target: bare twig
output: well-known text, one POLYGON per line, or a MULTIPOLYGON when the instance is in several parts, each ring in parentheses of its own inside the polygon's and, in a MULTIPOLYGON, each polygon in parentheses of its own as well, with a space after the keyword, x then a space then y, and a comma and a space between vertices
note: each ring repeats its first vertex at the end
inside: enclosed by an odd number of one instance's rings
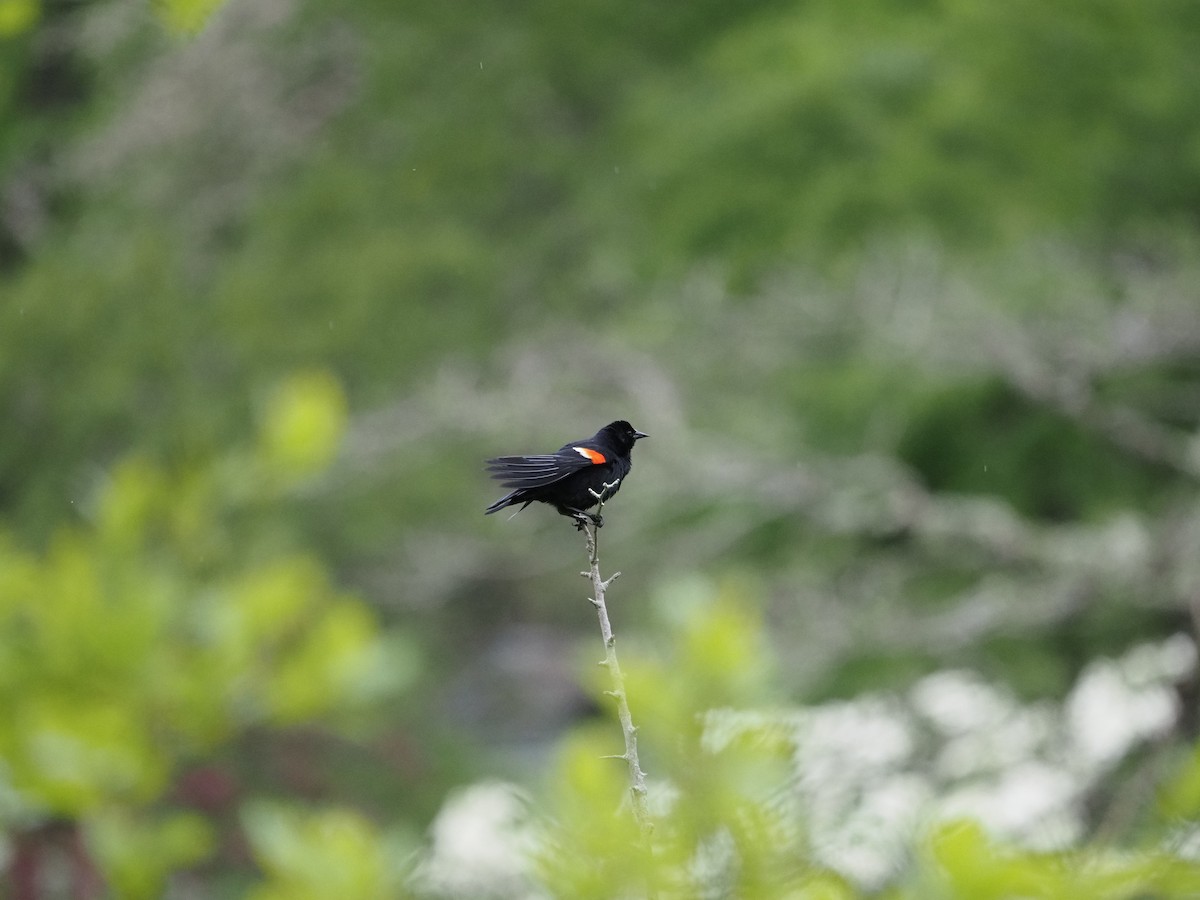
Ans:
POLYGON ((654 829, 648 813, 645 775, 640 766, 637 745, 637 729, 633 723, 627 699, 624 680, 615 649, 615 641, 605 603, 605 591, 619 576, 621 572, 616 572, 607 579, 601 578, 598 556, 598 519, 603 506, 604 496, 617 485, 613 483, 604 485, 602 492, 592 492, 597 499, 596 518, 582 521, 590 569, 580 574, 590 579, 594 595, 589 599, 597 611, 606 657, 600 664, 608 669, 613 688, 605 694, 616 699, 618 716, 625 742, 625 753, 607 758, 623 759, 628 767, 633 814, 644 839, 648 842, 654 829))

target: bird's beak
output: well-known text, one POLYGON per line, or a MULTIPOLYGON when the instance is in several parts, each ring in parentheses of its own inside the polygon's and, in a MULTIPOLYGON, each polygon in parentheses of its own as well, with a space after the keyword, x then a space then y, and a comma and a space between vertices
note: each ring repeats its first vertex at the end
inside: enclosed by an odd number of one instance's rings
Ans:
POLYGON ((633 434, 634 439, 636 440, 649 437, 649 435, 635 430, 633 434))

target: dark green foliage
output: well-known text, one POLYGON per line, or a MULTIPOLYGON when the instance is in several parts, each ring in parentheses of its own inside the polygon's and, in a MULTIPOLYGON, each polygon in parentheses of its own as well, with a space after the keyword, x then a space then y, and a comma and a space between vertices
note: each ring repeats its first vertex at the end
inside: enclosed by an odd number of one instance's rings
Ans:
POLYGON ((1011 385, 996 380, 958 385, 928 400, 923 408, 915 410, 898 448, 901 458, 918 472, 924 484, 932 490, 995 495, 1003 498, 1024 515, 1048 521, 1070 521, 1094 519, 1129 507, 1151 509, 1178 484, 1178 476, 1163 467, 1149 464, 1103 442, 1078 423, 1019 394, 1011 385))
POLYGON ((652 80, 637 94, 631 130, 646 162, 634 182, 645 185, 656 236, 671 259, 726 254, 756 265, 780 253, 835 250, 881 230, 931 226, 947 239, 973 242, 1065 225, 1095 237, 1156 217, 1195 216, 1199 168, 1181 149, 1195 140, 1200 25, 1188 3, 1108 3, 1032 4, 870 4, 806 3, 777 14, 749 17, 711 43, 687 71, 652 80))

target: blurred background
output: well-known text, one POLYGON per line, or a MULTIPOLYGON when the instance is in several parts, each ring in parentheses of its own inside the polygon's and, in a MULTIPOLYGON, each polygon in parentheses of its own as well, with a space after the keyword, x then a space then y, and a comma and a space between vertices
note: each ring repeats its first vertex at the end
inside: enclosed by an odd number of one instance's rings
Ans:
POLYGON ((293 0, 0 0, 0 816, 5 897, 603 897, 644 895, 721 897, 1200 896, 1196 641, 1200 588, 1200 6, 1189 0, 859 0, 472 3, 293 0), (624 571, 608 596, 658 823, 654 861, 639 860, 623 798, 620 734, 594 665, 602 651, 586 589, 582 538, 548 508, 486 518, 485 456, 550 450, 622 417, 650 435, 600 537, 603 569, 624 571))

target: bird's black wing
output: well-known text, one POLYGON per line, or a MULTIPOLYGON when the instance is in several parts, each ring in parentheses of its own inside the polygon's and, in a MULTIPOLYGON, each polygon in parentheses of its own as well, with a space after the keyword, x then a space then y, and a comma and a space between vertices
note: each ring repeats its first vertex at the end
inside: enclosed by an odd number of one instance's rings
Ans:
POLYGON ((531 489, 544 487, 559 481, 571 474, 585 468, 607 462, 603 453, 591 447, 589 442, 582 442, 577 445, 568 445, 553 454, 526 456, 507 456, 487 460, 487 468, 492 478, 498 481, 505 487, 517 489, 531 489))

